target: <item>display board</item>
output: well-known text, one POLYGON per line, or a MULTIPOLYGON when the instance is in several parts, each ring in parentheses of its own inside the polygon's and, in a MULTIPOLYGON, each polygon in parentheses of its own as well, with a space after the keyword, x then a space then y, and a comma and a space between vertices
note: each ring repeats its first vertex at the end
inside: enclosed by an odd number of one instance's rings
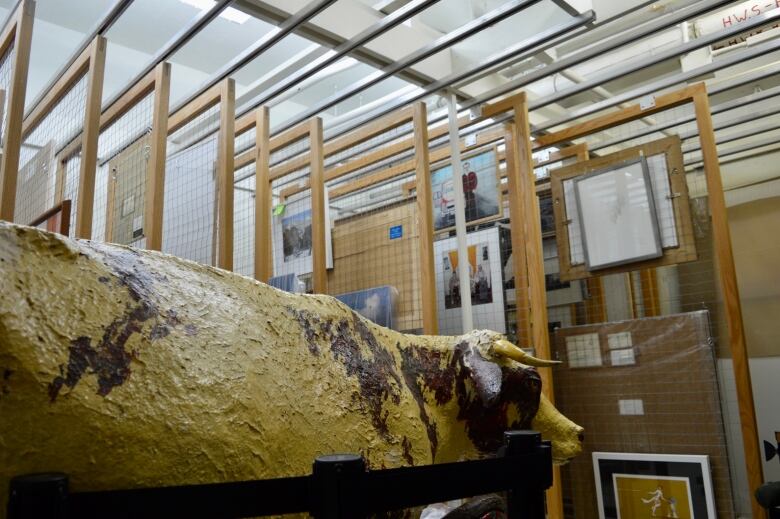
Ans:
MULTIPOLYGON (((283 209, 273 216, 273 240, 274 274, 278 276, 292 273, 301 276, 312 272, 312 222, 311 197, 306 196, 285 202, 283 209)), ((327 194, 326 190, 325 197, 325 218, 326 268, 333 269, 333 252, 331 234, 330 214, 327 194)))
MULTIPOLYGON (((506 332, 501 255, 499 243, 499 229, 495 227, 467 234, 468 257, 471 282, 471 299, 474 325, 476 329, 489 329, 502 333, 506 332)), ((459 294, 460 290, 457 267, 459 261, 456 237, 439 240, 434 243, 434 257, 436 277, 437 304, 439 319, 439 332, 443 335, 457 335, 463 333, 459 294)))
POLYGON ((596 452, 695 455, 708 456, 711 463, 717 518, 732 518, 732 495, 723 416, 721 410, 714 353, 709 329, 710 324, 708 311, 698 311, 684 314, 558 329, 554 333, 553 354, 564 363, 555 369, 555 388, 556 406, 569 418, 585 428, 584 452, 563 469, 565 499, 572 505, 575 519, 594 519, 598 517, 596 491, 591 454, 596 452))
MULTIPOLYGON (((682 263, 697 260, 697 255, 693 232, 687 185, 685 178, 679 137, 673 136, 607 155, 569 165, 552 171, 550 185, 551 189, 557 242, 559 251, 561 280, 583 279, 597 275, 615 273, 682 263), (632 160, 638 160, 642 155, 646 160, 654 204, 662 254, 657 257, 619 265, 607 266, 591 273, 586 263, 585 250, 575 188, 578 178, 632 160)), ((603 217, 608 217, 609 213, 605 210, 603 217)))
MULTIPOLYGON (((468 154, 462 157, 464 201, 465 205, 466 223, 470 225, 501 217, 502 205, 497 152, 495 146, 485 151, 468 154)), ((431 190, 433 198, 433 209, 434 231, 439 232, 454 228, 455 222, 455 198, 453 189, 452 166, 448 164, 431 170, 431 190)))

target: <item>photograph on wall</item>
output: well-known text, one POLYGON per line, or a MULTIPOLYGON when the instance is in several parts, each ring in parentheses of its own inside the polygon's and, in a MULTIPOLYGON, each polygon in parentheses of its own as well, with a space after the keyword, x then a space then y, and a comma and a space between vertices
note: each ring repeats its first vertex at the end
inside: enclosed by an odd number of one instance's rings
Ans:
POLYGON ((293 261, 298 258, 311 256, 312 246, 312 236, 311 211, 307 210, 296 214, 288 216, 282 218, 282 229, 284 262, 288 262, 293 261))
MULTIPOLYGON (((497 155, 495 148, 463 158, 461 162, 463 173, 462 177, 465 206, 466 223, 471 224, 501 216, 501 207, 497 155)), ((431 171, 431 183, 433 202, 434 230, 438 232, 454 227, 455 223, 455 200, 452 175, 452 164, 431 171)))
MULTIPOLYGON (((489 329, 501 333, 506 333, 506 321, 505 296, 503 287, 502 260, 498 226, 473 232, 467 233, 466 239, 469 273, 469 287, 472 303, 473 326, 477 329, 489 329)), ((459 258, 457 240, 454 236, 434 241, 434 267, 436 275, 436 293, 439 333, 443 335, 455 335, 463 333, 463 321, 461 299, 462 295, 458 273, 459 258)))
POLYGON ((541 232, 545 235, 555 234, 555 222, 552 196, 543 196, 539 198, 539 203, 541 222, 541 232))
POLYGON ((397 291, 393 286, 381 286, 373 288, 337 295, 335 297, 362 316, 379 325, 393 329, 396 311, 397 291))
MULTIPOLYGON (((471 301, 472 305, 479 305, 492 303, 492 282, 491 277, 489 248, 487 243, 468 246, 468 256, 470 283, 471 301)), ((444 299, 446 309, 461 308, 460 283, 458 269, 459 259, 457 250, 451 250, 444 253, 443 258, 444 277, 446 281, 444 299)))
POLYGON ((635 518, 702 519, 716 517, 713 490, 708 456, 593 452, 593 461, 600 519, 631 519, 635 518))

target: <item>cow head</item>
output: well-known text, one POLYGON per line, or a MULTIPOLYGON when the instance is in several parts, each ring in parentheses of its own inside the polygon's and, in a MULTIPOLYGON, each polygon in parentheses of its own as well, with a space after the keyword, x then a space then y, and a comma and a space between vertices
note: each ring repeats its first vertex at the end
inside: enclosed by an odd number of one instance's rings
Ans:
POLYGON ((534 429, 541 432, 544 439, 552 441, 554 462, 564 463, 580 453, 583 429, 566 418, 541 394, 542 382, 536 367, 548 367, 557 363, 534 358, 509 342, 500 334, 487 331, 475 331, 455 338, 455 343, 448 345, 446 351, 430 351, 412 347, 404 352, 404 375, 409 386, 417 393, 422 418, 427 426, 434 460, 447 461, 462 447, 458 441, 458 432, 446 429, 452 423, 464 429, 468 440, 480 454, 495 453, 502 444, 504 431, 512 429, 534 429))

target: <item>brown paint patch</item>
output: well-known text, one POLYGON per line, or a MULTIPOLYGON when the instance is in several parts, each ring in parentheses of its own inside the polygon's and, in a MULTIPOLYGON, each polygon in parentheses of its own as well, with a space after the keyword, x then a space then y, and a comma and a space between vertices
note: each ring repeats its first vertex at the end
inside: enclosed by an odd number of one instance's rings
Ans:
POLYGON ((402 359, 402 371, 406 384, 418 405, 420 418, 425 426, 430 445, 432 460, 435 459, 438 446, 437 426, 428 414, 423 393, 423 387, 433 392, 435 400, 438 405, 444 405, 452 399, 455 376, 455 364, 448 362, 447 356, 442 352, 413 345, 408 348, 400 350, 402 359))
POLYGON ((167 325, 163 324, 157 324, 152 327, 150 334, 150 339, 155 340, 162 339, 170 334, 170 329, 167 325))
POLYGON ((414 465, 414 461, 413 457, 411 453, 411 441, 405 435, 402 441, 403 457, 405 461, 406 461, 408 465, 412 466, 414 465))
POLYGON ((401 382, 392 355, 381 345, 363 320, 353 311, 351 322, 346 319, 341 319, 331 332, 329 339, 333 357, 344 365, 348 376, 357 377, 359 388, 358 403, 367 407, 372 417, 372 424, 384 438, 389 439, 390 435, 387 423, 388 411, 383 411, 383 402, 389 398, 396 404, 400 403, 400 388, 401 382), (367 347, 371 355, 364 356, 361 344, 367 347))
POLYGON ((321 320, 319 316, 310 312, 303 310, 299 310, 287 306, 287 310, 294 316, 302 330, 303 335, 310 353, 316 356, 320 356, 320 348, 317 339, 317 329, 318 324, 322 330, 325 325, 325 321, 321 320))
POLYGON ((193 324, 188 323, 184 325, 184 333, 188 336, 193 336, 197 334, 198 332, 198 327, 193 324))

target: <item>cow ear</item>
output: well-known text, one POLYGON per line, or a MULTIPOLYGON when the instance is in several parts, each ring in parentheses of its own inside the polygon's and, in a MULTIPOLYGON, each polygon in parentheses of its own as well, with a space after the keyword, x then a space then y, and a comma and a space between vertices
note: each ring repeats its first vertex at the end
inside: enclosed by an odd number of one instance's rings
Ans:
POLYGON ((483 358, 477 348, 468 348, 464 357, 465 364, 468 367, 478 395, 483 405, 489 407, 495 404, 500 395, 502 384, 502 370, 497 364, 483 358))

